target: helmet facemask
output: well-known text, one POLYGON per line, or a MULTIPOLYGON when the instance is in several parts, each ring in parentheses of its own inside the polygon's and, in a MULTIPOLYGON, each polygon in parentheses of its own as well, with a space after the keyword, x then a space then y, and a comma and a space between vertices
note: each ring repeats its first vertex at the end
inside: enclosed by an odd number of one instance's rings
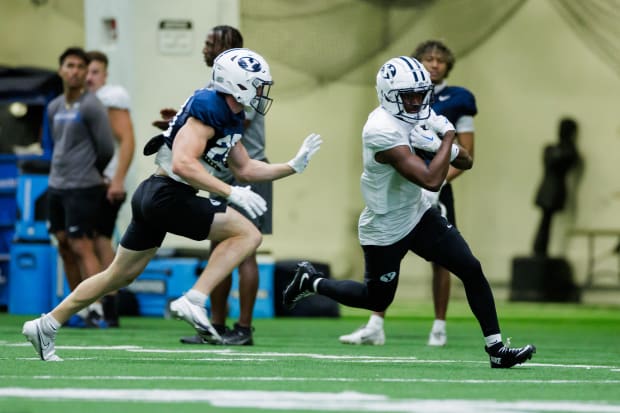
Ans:
POLYGON ((252 83, 256 90, 256 94, 250 102, 250 106, 258 113, 262 115, 266 114, 270 108, 272 103, 273 103, 273 99, 269 97, 270 90, 273 83, 272 81, 266 81, 256 78, 252 83))
POLYGON ((433 87, 432 85, 428 88, 400 89, 395 91, 390 95, 395 96, 395 104, 399 107, 399 112, 395 116, 404 121, 417 121, 426 119, 430 117, 431 109, 430 105, 432 96, 433 87), (418 95, 420 103, 408 103, 412 99, 406 95, 418 95))

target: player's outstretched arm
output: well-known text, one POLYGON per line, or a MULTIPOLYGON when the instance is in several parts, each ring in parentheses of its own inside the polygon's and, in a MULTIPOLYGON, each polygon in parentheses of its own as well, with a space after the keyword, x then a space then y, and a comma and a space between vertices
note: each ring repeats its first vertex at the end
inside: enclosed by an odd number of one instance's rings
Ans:
POLYGON ((241 182, 273 181, 293 174, 303 172, 308 165, 311 159, 320 148, 322 141, 320 134, 311 133, 303 142, 295 157, 286 163, 267 163, 249 158, 246 150, 240 142, 232 149, 229 158, 229 166, 236 178, 241 182))

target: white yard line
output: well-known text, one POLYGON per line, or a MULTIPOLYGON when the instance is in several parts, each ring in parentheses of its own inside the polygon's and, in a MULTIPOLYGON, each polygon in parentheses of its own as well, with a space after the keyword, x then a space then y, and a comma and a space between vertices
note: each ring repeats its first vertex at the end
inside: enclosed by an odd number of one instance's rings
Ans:
MULTIPOLYGON (((502 402, 484 400, 392 399, 384 395, 353 392, 305 392, 222 390, 182 390, 152 389, 157 382, 278 382, 296 382, 407 383, 469 384, 474 385, 504 384, 563 385, 611 385, 616 386, 620 384, 620 380, 510 379, 443 379, 416 377, 371 378, 359 377, 287 377, 257 376, 249 377, 227 376, 201 377, 166 376, 95 376, 39 375, 33 376, 0 374, 0 383, 10 383, 20 379, 32 379, 45 381, 66 380, 109 382, 128 382, 143 381, 150 384, 148 389, 79 389, 75 388, 37 389, 18 387, 0 387, 0 398, 18 398, 36 400, 86 400, 118 402, 130 401, 148 403, 158 402, 179 403, 207 403, 216 407, 281 410, 285 411, 306 410, 327 411, 392 412, 479 413, 483 411, 502 413, 566 412, 571 413, 620 413, 620 404, 601 403, 577 401, 520 401, 502 402)), ((357 355, 342 355, 244 350, 232 348, 206 348, 168 349, 146 348, 130 345, 113 346, 58 346, 59 353, 69 362, 79 362, 85 360, 109 360, 114 352, 130 352, 132 360, 158 361, 253 362, 273 362, 283 359, 312 359, 343 363, 461 364, 467 363, 488 364, 487 360, 426 360, 415 357, 400 357, 357 355), (80 351, 91 357, 67 357, 61 353, 66 350, 80 351), (102 356, 93 354, 89 351, 110 352, 102 356)), ((527 366, 539 368, 606 369, 615 372, 620 372, 619 366, 547 363, 527 363, 527 366)), ((29 343, 0 343, 0 346, 30 346, 29 343)), ((35 356, 21 359, 41 363, 35 356)))
MULTIPOLYGON (((304 358, 326 360, 343 363, 390 363, 431 364, 488 364, 487 360, 420 359, 414 356, 406 357, 375 356, 361 355, 340 355, 313 353, 243 351, 231 348, 169 349, 148 348, 132 345, 100 346, 62 346, 55 346, 65 361, 97 359, 97 357, 67 357, 62 354, 62 350, 99 351, 122 351, 134 353, 163 354, 212 355, 227 356, 225 357, 185 358, 186 359, 160 357, 154 358, 134 358, 134 360, 158 360, 167 361, 182 360, 187 361, 191 360, 200 361, 241 361, 271 362, 278 358, 304 358)), ((531 367, 585 369, 609 369, 614 372, 620 372, 620 366, 577 364, 545 363, 529 362, 525 365, 531 367)), ((9 343, 0 341, 0 346, 13 347, 30 347, 31 343, 9 343)), ((39 360, 34 357, 25 357, 24 360, 39 360)))
POLYGON ((111 376, 107 375, 79 376, 49 375, 24 376, 12 375, 0 375, 0 379, 12 380, 25 378, 39 380, 77 380, 100 381, 167 381, 210 382, 226 381, 263 382, 363 382, 411 383, 470 384, 620 384, 620 380, 600 379, 589 380, 573 379, 551 379, 547 380, 541 379, 446 379, 424 378, 379 378, 373 377, 369 378, 357 377, 293 377, 259 376, 242 377, 238 376, 217 376, 195 377, 173 376, 111 376))
POLYGON ((97 401, 179 403, 206 402, 218 407, 257 409, 258 408, 290 411, 299 410, 334 411, 367 411, 425 413, 431 411, 438 413, 477 413, 484 411, 499 413, 563 412, 582 413, 620 413, 620 405, 614 405, 590 402, 546 401, 521 401, 499 402, 491 400, 473 400, 391 399, 383 395, 367 394, 356 392, 333 392, 246 391, 242 390, 228 391, 151 389, 146 390, 92 389, 66 388, 60 389, 38 389, 11 387, 0 389, 0 397, 53 400, 78 400, 97 401))

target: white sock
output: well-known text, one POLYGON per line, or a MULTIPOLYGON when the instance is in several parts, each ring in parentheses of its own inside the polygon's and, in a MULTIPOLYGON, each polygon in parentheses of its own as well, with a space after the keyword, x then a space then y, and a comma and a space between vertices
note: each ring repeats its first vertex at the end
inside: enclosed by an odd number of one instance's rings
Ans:
POLYGON ((193 304, 197 305, 204 308, 207 300, 207 295, 195 289, 190 289, 185 295, 188 300, 193 304))
POLYGON ((85 319, 88 317, 89 311, 90 311, 89 306, 87 306, 76 313, 80 318, 85 319))
POLYGON ((57 331, 61 326, 61 325, 51 314, 47 314, 41 317, 41 326, 45 333, 50 334, 55 334, 57 331))
POLYGON ((491 347, 496 344, 502 342, 502 339, 501 334, 491 334, 493 335, 486 336, 485 339, 486 347, 491 347))
POLYGON ((96 312, 100 317, 103 317, 104 316, 102 304, 99 302, 94 302, 88 306, 88 310, 96 312))
POLYGON ((375 329, 382 329, 384 324, 384 318, 375 314, 372 314, 369 319, 367 326, 369 326, 375 329))
POLYGON ((445 332, 446 330, 446 322, 445 320, 435 319, 432 326, 432 331, 435 332, 445 332))

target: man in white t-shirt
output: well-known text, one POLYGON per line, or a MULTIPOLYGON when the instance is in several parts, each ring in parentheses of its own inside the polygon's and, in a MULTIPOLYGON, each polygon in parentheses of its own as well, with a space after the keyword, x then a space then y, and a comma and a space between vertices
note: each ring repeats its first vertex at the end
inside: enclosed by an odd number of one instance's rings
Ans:
MULTIPOLYGON (((108 266, 114 258, 114 251, 112 247, 112 240, 119 211, 126 198, 125 179, 133 157, 135 144, 133 126, 130 115, 130 97, 128 93, 122 86, 106 84, 107 77, 108 57, 100 51, 89 51, 88 55, 90 60, 86 82, 89 90, 95 94, 107 109, 111 127, 116 141, 116 149, 112 159, 104 171, 107 188, 106 197, 102 200, 102 204, 95 242, 96 251, 104 267, 108 266)), ((102 301, 105 320, 110 327, 118 327, 118 297, 115 293, 104 297, 102 301)))

